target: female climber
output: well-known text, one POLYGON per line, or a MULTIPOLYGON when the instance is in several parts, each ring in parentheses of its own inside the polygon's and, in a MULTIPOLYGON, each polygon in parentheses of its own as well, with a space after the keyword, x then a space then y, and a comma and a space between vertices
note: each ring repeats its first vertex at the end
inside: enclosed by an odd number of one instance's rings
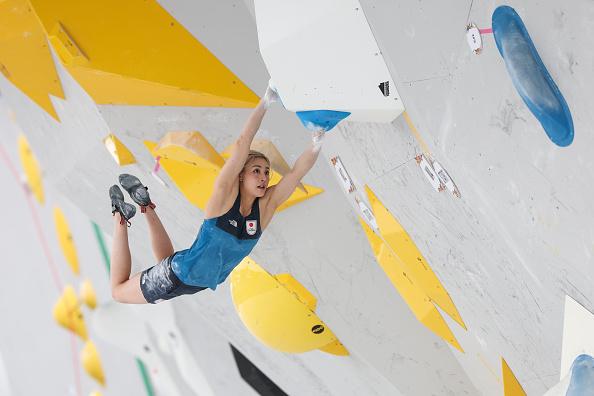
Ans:
POLYGON ((111 257, 111 287, 113 299, 123 303, 156 303, 186 294, 192 294, 207 288, 215 289, 251 251, 270 222, 277 208, 290 197, 302 178, 312 167, 318 157, 324 132, 320 131, 314 132, 311 145, 298 158, 290 172, 285 175, 277 185, 268 188, 270 163, 264 154, 249 149, 269 106, 279 98, 270 86, 248 119, 234 146, 233 154, 225 163, 215 181, 213 191, 205 210, 205 219, 193 244, 187 249, 175 252, 170 239, 155 211, 147 189, 135 176, 125 174, 119 175, 119 182, 145 215, 148 224, 153 253, 159 263, 131 277, 131 255, 128 243, 128 224, 136 211, 134 206, 125 202, 123 193, 116 184, 109 189, 114 219, 113 247, 111 257))

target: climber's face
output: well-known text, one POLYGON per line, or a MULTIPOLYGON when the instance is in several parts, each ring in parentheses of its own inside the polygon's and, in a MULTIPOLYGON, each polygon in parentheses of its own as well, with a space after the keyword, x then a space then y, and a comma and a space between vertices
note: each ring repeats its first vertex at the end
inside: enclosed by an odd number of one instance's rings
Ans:
POLYGON ((240 181, 243 185, 244 190, 257 197, 262 197, 265 193, 268 186, 270 175, 270 167, 267 161, 262 158, 254 158, 247 162, 240 174, 240 181))

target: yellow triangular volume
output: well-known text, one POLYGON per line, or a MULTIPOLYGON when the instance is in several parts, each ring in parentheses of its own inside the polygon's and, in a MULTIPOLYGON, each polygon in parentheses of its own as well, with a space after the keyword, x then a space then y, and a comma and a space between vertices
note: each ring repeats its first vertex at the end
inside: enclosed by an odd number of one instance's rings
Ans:
POLYGON ((108 151, 112 156, 118 165, 122 166, 131 164, 136 163, 136 159, 130 150, 113 134, 109 134, 108 136, 103 139, 104 144, 108 151))
POLYGON ((187 163, 191 165, 202 167, 211 167, 218 170, 224 165, 225 161, 208 141, 199 132, 168 132, 159 142, 154 151, 162 158, 174 160, 187 163))
POLYGON ((104 374, 101 363, 100 357, 94 344, 90 340, 86 342, 84 347, 81 353, 81 361, 84 368, 87 373, 94 379, 103 386, 105 386, 105 379, 104 374))
POLYGON ((54 318, 58 324, 72 331, 86 341, 88 337, 83 315, 79 305, 75 290, 72 286, 68 285, 64 289, 62 294, 54 306, 53 313, 54 318))
POLYGON ((0 2, 0 72, 27 96, 41 107, 57 120, 59 119, 51 101, 49 95, 64 98, 62 89, 47 42, 43 28, 27 0, 5 0, 0 2))
POLYGON ((20 135, 18 139, 18 148, 19 156, 25 175, 28 187, 36 199, 40 204, 44 204, 44 192, 40 167, 36 158, 32 151, 26 138, 24 135, 20 135))
POLYGON ((365 185, 365 189, 381 235, 383 239, 389 246, 398 258, 403 263, 408 275, 431 299, 437 305, 466 330, 466 327, 455 305, 447 292, 409 235, 395 218, 380 201, 369 187, 365 185))
POLYGON ((373 231, 360 217, 360 223, 366 235, 378 262, 388 277, 391 282, 414 314, 416 318, 434 333, 447 342, 462 352, 464 352, 454 335, 441 315, 430 299, 418 285, 408 276, 407 271, 400 260, 394 255, 392 251, 373 231))
POLYGON ((506 362, 502 357, 502 370, 504 386, 504 396, 526 396, 526 393, 523 388, 506 362))
POLYGON ((105 0, 98 2, 62 0, 30 0, 46 31, 51 35, 53 45, 70 72, 98 104, 198 106, 215 107, 254 107, 259 99, 249 88, 154 0, 105 0))
POLYGON ((59 244, 66 260, 72 271, 77 275, 79 274, 79 263, 74 240, 66 219, 60 208, 56 207, 54 209, 54 220, 59 244))
MULTIPOLYGON (((199 208, 204 210, 213 190, 214 183, 220 171, 221 167, 217 165, 222 157, 217 153, 203 157, 194 149, 178 145, 169 144, 160 149, 157 143, 145 140, 145 145, 154 157, 159 157, 160 166, 165 170, 171 179, 186 198, 190 202, 199 208)), ((277 208, 277 212, 320 194, 323 190, 314 186, 306 185, 305 192, 299 189, 295 190, 288 200, 277 208)), ((277 172, 273 172, 269 185, 274 185, 279 182, 281 177, 277 172)), ((204 144, 202 149, 206 150, 204 144)))

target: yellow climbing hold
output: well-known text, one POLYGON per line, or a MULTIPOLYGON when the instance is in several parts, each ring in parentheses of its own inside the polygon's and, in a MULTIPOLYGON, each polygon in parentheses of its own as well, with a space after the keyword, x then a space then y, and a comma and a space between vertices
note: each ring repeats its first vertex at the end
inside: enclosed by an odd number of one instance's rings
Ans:
POLYGON ((108 136, 103 139, 104 144, 109 152, 112 156, 118 165, 122 166, 131 164, 136 163, 136 159, 130 150, 113 134, 109 134, 108 136))
POLYGON ((319 349, 329 353, 344 356, 349 354, 334 334, 310 308, 315 305, 315 297, 302 285, 298 281, 288 274, 272 276, 248 257, 231 273, 231 292, 234 305, 241 319, 250 332, 263 343, 273 349, 288 353, 299 353, 319 349))
POLYGON ((102 394, 98 391, 94 391, 90 393, 89 396, 102 396, 102 394))
MULTIPOLYGON (((159 163, 189 202, 204 210, 213 190, 214 182, 224 164, 224 157, 220 155, 199 132, 169 132, 159 143, 144 141, 145 145, 154 157, 159 159, 159 163)), ((286 202, 276 209, 279 211, 320 194, 324 190, 310 185, 305 185, 303 190, 297 188, 286 202)), ((281 173, 276 170, 273 164, 270 186, 277 184, 281 178, 281 173)))
POLYGON ((81 283, 80 288, 80 298, 85 305, 91 309, 95 309, 97 305, 97 302, 95 290, 90 280, 86 279, 81 283))
POLYGON ((502 369, 504 388, 504 396, 526 396, 526 393, 523 388, 506 362, 502 357, 502 369))
POLYGON ((396 219, 387 209, 368 186, 364 186, 382 238, 388 248, 392 250, 392 254, 398 259, 407 275, 427 296, 462 327, 467 329, 457 309, 449 295, 417 247, 410 236, 396 219))
POLYGON ((72 331, 84 340, 88 338, 86 326, 84 320, 83 314, 80 308, 79 302, 77 298, 75 290, 71 285, 66 285, 62 294, 54 306, 53 313, 54 318, 58 324, 67 329, 72 331))
POLYGON ((82 364, 86 372, 94 379, 103 386, 105 386, 105 379, 104 374, 101 363, 100 357, 96 348, 92 341, 88 340, 85 345, 81 353, 81 358, 82 364))
POLYGON ((464 352, 454 335, 441 315, 430 299, 408 274, 406 268, 390 247, 360 218, 360 223, 366 235, 378 262, 392 283, 413 313, 417 319, 438 336, 462 352, 464 352))
POLYGON ((54 209, 54 220, 59 243, 60 247, 65 258, 72 271, 77 275, 79 274, 79 264, 74 240, 66 219, 60 208, 56 207, 54 209))
POLYGON ((0 2, 0 72, 13 84, 38 105, 46 111, 54 118, 58 120, 57 114, 50 99, 49 95, 65 98, 62 89, 46 39, 44 30, 31 7, 28 0, 5 0, 0 2))
POLYGON ((157 0, 128 0, 123 2, 118 0, 86 1, 56 0, 30 0, 61 60, 71 74, 98 104, 156 105, 226 107, 254 107, 259 99, 249 88, 161 6, 157 0))
POLYGON ((19 156, 25 175, 28 186, 33 195, 40 204, 44 204, 44 190, 43 188, 41 171, 37 160, 31 149, 27 139, 23 134, 18 137, 18 148, 19 156))

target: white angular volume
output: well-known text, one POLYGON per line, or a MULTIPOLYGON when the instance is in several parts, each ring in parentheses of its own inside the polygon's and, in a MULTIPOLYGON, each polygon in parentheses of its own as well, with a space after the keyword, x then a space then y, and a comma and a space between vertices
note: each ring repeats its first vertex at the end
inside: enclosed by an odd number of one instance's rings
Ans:
POLYGON ((589 311, 566 294, 565 302, 565 306, 562 347, 560 377, 561 379, 568 374, 576 357, 581 354, 586 354, 594 357, 594 314, 589 311))
POLYGON ((565 295, 565 305, 560 375, 560 382, 547 391, 543 396, 566 396, 589 395, 594 394, 594 368, 592 357, 594 353, 594 314, 567 295, 565 295))
POLYGON ((358 0, 303 0, 297 1, 255 0, 255 7, 260 51, 285 108, 292 111, 329 110, 350 112, 349 121, 390 122, 403 112, 404 108, 388 69, 358 0))

